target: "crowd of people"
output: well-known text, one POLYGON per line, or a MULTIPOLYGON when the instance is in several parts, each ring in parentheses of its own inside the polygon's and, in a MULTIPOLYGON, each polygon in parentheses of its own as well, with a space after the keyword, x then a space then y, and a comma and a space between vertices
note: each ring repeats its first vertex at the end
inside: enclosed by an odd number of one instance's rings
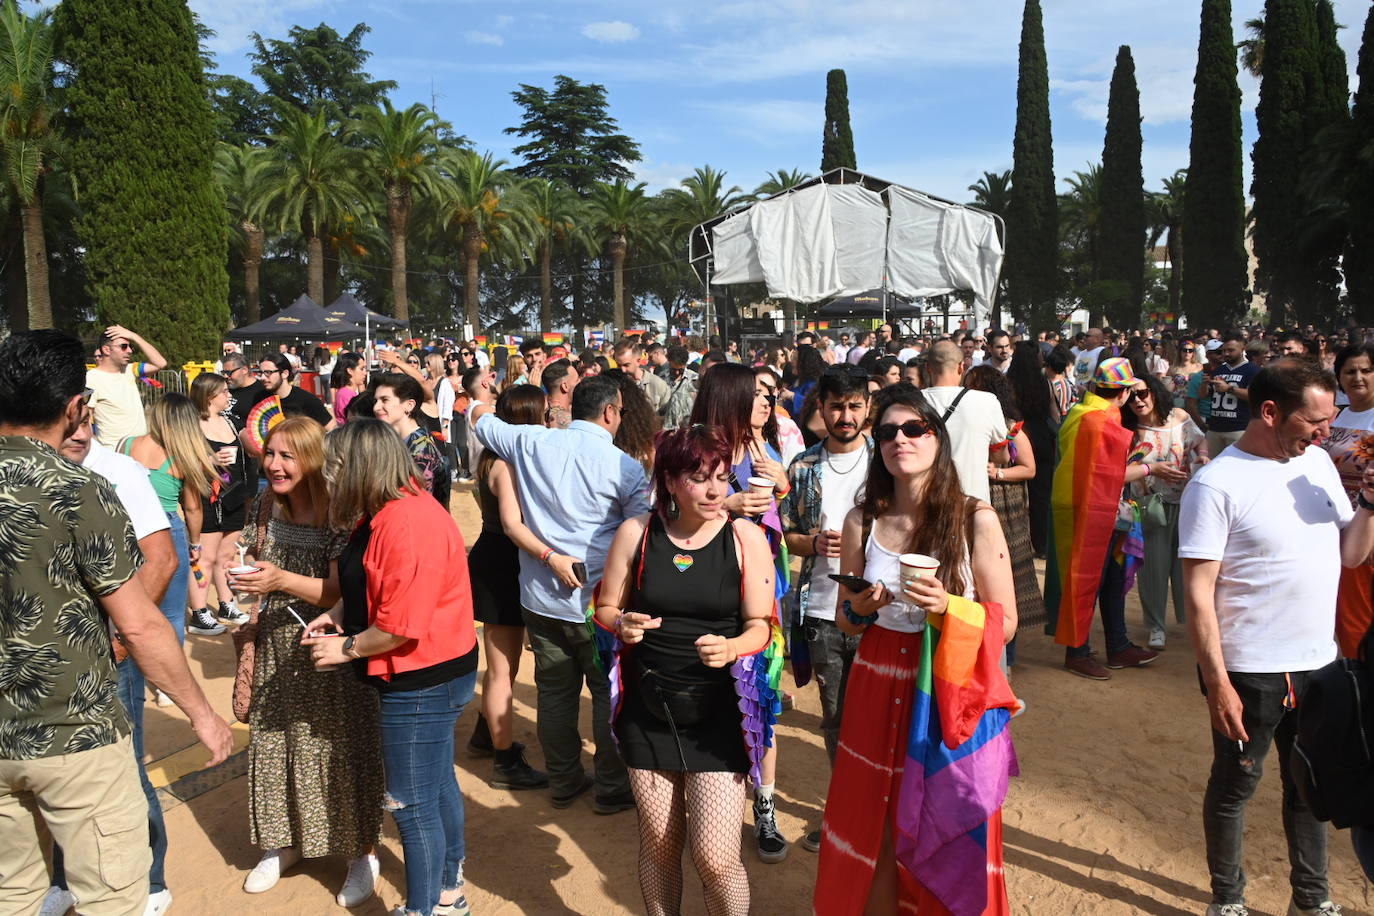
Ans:
MULTIPOLYGON (((1013 692, 1018 635, 1042 629, 1065 649, 1065 672, 1097 682, 1154 663, 1167 648, 1168 601, 1190 634, 1214 734, 1214 763, 1201 804, 1214 916, 1246 916, 1241 823, 1271 745, 1279 753, 1294 916, 1338 915, 1326 887, 1326 831, 1297 790, 1287 762, 1307 677, 1339 655, 1354 658, 1374 616, 1374 336, 1291 331, 1007 332, 912 333, 887 322, 855 336, 804 330, 785 343, 627 337, 576 353, 533 339, 498 355, 469 340, 299 357, 288 344, 253 361, 233 344, 182 394, 140 388, 166 361, 135 331, 112 325, 91 348, 57 331, 20 332, 0 342, 0 886, 4 912, 162 914, 173 904, 165 874, 166 830, 143 744, 143 703, 180 706, 217 765, 231 752, 229 731, 191 675, 181 643, 231 632, 236 662, 233 715, 249 725, 247 821, 260 859, 244 878, 245 893, 266 893, 302 858, 341 857, 337 904, 352 908, 374 896, 383 816, 395 819, 405 859, 405 897, 397 916, 466 915, 464 799, 453 769, 456 721, 483 686, 469 752, 491 758, 492 788, 547 792, 554 809, 589 802, 598 815, 638 811, 640 885, 647 914, 678 913, 687 849, 713 916, 751 910, 738 823, 749 809, 757 858, 780 863, 793 845, 776 824, 775 790, 788 771, 772 732, 790 698, 779 674, 790 663, 795 690, 816 682, 831 780, 822 819, 796 841, 817 854, 816 913, 1007 914, 1000 808, 1018 767, 1010 722, 1030 706, 1013 692), (514 737, 513 688, 525 651, 533 655, 541 771, 514 737), (470 491, 482 515, 470 553, 449 509, 470 491), (587 768, 578 719, 583 691, 591 695, 594 752, 587 768), (1143 619, 1126 620, 1126 597, 1138 581, 1143 619), (1106 655, 1091 650, 1093 617, 1100 616, 1106 655), (264 404, 282 416, 259 428, 264 404)), ((1374 842, 1356 832, 1362 864, 1374 872, 1374 842)))

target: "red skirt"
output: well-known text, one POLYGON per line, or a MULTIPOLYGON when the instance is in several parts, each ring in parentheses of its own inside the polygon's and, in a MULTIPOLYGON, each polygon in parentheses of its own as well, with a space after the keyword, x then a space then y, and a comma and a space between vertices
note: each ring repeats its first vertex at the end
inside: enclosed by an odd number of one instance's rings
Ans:
MULTIPOLYGON (((848 678, 838 749, 827 796, 822 829, 822 841, 813 906, 816 914, 862 913, 867 903, 884 835, 893 836, 911 718, 911 710, 923 635, 870 626, 862 637, 848 678)), ((999 810, 988 823, 988 903, 984 916, 1007 916, 1010 912, 1004 882, 1001 815, 999 810)), ((898 863, 898 911, 931 916, 947 916, 948 910, 898 863)))

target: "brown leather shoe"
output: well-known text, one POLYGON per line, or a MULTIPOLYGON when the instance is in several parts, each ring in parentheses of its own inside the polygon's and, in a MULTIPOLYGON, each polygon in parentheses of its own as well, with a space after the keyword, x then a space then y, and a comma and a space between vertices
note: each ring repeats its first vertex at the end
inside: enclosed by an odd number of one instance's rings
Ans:
POLYGON ((1084 657, 1066 657, 1064 668, 1070 672, 1082 677, 1094 680, 1104 681, 1111 679, 1111 674, 1098 660, 1094 654, 1084 657))
POLYGON ((1108 652, 1107 668, 1118 669, 1132 667, 1138 667, 1150 664, 1159 657, 1159 652, 1137 646, 1132 645, 1122 651, 1114 653, 1108 652))

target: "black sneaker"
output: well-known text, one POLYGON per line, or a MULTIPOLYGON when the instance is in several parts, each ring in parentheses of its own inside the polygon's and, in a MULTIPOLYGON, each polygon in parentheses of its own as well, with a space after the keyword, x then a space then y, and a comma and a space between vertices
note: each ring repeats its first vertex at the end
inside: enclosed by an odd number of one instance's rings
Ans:
POLYGON ((515 791, 547 788, 549 784, 547 773, 532 768, 525 759, 522 745, 512 745, 515 758, 515 763, 505 764, 498 762, 494 765, 494 774, 489 784, 492 788, 515 791))
POLYGON ((627 790, 624 794, 604 798, 600 797, 595 798, 593 806, 594 813, 600 815, 611 815, 636 808, 637 804, 633 793, 627 790))
POLYGON ((774 803, 772 798, 756 798, 753 803, 753 811, 755 819, 754 830, 758 855, 761 861, 768 864, 777 864, 786 858, 789 848, 787 841, 783 838, 776 824, 774 803))
POLYGON ((800 842, 803 848, 813 853, 819 852, 822 841, 822 832, 820 828, 807 833, 800 842))
POLYGON ((219 602, 218 609, 214 615, 215 619, 227 627, 235 628, 247 623, 250 619, 249 615, 240 610, 234 605, 227 602, 219 602))
POLYGON ((199 635, 217 635, 225 632, 227 627, 217 622, 208 607, 204 607, 191 612, 186 628, 187 632, 199 635))

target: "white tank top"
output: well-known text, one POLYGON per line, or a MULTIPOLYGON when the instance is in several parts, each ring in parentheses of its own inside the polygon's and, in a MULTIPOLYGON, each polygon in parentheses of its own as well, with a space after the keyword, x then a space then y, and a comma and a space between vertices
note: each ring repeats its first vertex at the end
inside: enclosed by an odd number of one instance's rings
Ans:
MULTIPOLYGON (((908 599, 901 589, 899 553, 889 550, 876 540, 876 527, 870 531, 865 551, 865 569, 863 577, 871 583, 882 582, 887 590, 895 596, 890 603, 878 609, 878 625, 890 630, 909 633, 922 632, 925 628, 926 612, 908 599)), ((964 560, 964 578, 969 584, 965 590, 965 597, 973 599, 972 574, 967 558, 964 560)))

